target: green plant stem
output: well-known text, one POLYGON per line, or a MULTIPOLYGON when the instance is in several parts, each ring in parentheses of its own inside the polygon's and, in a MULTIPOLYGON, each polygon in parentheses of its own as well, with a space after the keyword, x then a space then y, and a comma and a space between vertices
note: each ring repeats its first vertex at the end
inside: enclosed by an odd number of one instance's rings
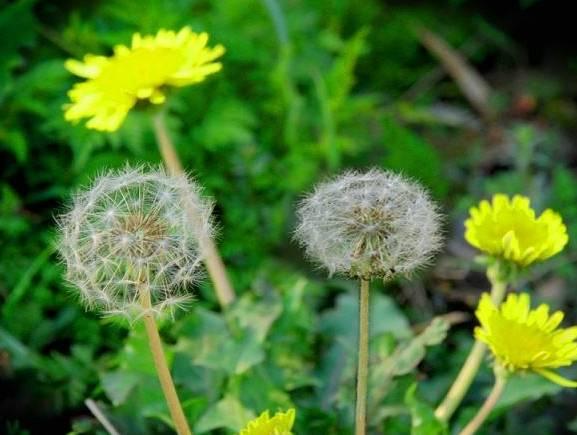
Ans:
MULTIPOLYGON (((209 237, 205 237, 198 242, 202 248, 205 264, 214 287, 217 299, 221 307, 225 308, 235 300, 235 292, 228 277, 224 263, 213 240, 209 237)), ((163 112, 159 111, 153 118, 153 125, 158 147, 166 167, 171 174, 176 175, 180 175, 184 173, 183 168, 167 130, 163 112)))
MULTIPOLYGON (((435 412, 436 417, 442 421, 448 421, 459 406, 470 387, 479 369, 485 355, 487 347, 484 343, 476 341, 474 345, 465 361, 465 362, 443 401, 437 408, 435 412)), ((507 284, 502 278, 498 264, 496 264, 488 268, 487 275, 492 285, 491 292, 491 297, 496 306, 500 305, 505 295, 507 284)))
POLYGON ((361 279, 360 283, 359 304, 359 326, 358 349, 358 365, 357 376, 356 399, 355 428, 355 435, 365 435, 366 431, 366 411, 367 389, 369 351, 369 289, 370 285, 369 280, 361 279))
POLYGON ((140 290, 140 301, 145 313, 143 317, 148 339, 150 349, 153 357, 154 363, 157 373, 176 431, 180 435, 192 435, 185 416, 179 399, 167 364, 155 319, 150 310, 151 304, 150 293, 148 289, 142 286, 140 290))
POLYGON ((498 401, 503 391, 506 384, 506 377, 496 373, 495 383, 489 395, 475 416, 460 433, 460 435, 472 435, 479 429, 490 413, 498 401))

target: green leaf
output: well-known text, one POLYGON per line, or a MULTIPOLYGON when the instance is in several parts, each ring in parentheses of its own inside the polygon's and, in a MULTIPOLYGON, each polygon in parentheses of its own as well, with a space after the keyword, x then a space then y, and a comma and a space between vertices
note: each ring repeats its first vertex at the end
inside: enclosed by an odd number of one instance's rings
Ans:
MULTIPOLYGON (((396 304, 393 299, 385 295, 375 292, 371 293, 370 312, 370 325, 371 337, 375 337, 384 333, 389 332, 395 337, 399 339, 406 339, 412 336, 412 334, 408 320, 396 304)), ((355 343, 358 331, 358 298, 350 294, 343 294, 338 297, 336 307, 322 314, 320 326, 321 332, 331 336, 336 336, 342 338, 351 345, 355 343)))
POLYGON ((426 347, 439 344, 445 339, 449 326, 448 322, 441 318, 434 318, 425 330, 419 335, 410 341, 408 345, 400 346, 396 353, 391 359, 394 369, 394 374, 398 376, 407 374, 414 370, 426 355, 426 347))
POLYGON ((191 357, 194 364, 217 370, 222 370, 231 375, 243 373, 253 366, 261 362, 265 356, 262 344, 256 332, 250 329, 239 330, 234 337, 230 334, 225 322, 221 317, 204 309, 198 308, 186 324, 176 348, 180 352, 187 353, 191 357))
POLYGON ((220 401, 214 405, 203 415, 195 426, 194 432, 199 433, 203 433, 220 428, 226 428, 239 432, 255 416, 252 412, 244 407, 240 401, 231 395, 227 395, 220 401))
POLYGON ((15 191, 7 184, 0 184, 0 233, 7 238, 15 238, 29 230, 29 222, 23 215, 21 211, 22 205, 22 201, 15 191))
POLYGON ((448 429, 445 424, 440 421, 435 417, 434 410, 430 405, 418 398, 416 394, 417 388, 417 384, 415 383, 406 391, 405 400, 405 404, 409 407, 411 414, 411 435, 439 435, 448 434, 448 429))
POLYGON ((259 342, 264 341, 272 325, 282 312, 283 308, 279 300, 271 301, 255 301, 253 297, 249 294, 245 294, 239 298, 231 308, 229 312, 231 317, 237 321, 239 326, 243 329, 248 329, 252 331, 259 342))
POLYGON ((0 328, 0 349, 4 349, 8 351, 10 355, 12 364, 14 368, 36 367, 40 364, 41 360, 40 356, 33 351, 11 334, 3 328, 0 328))
MULTIPOLYGON (((130 403, 130 405, 138 404, 139 411, 143 416, 156 417, 168 421, 168 411, 156 372, 143 322, 135 322, 124 347, 118 355, 118 369, 111 372, 105 372, 100 375, 106 393, 113 403, 117 406, 130 403), (115 385, 114 382, 120 382, 120 385, 115 385)), ((165 346, 164 352, 169 364, 173 353, 166 351, 170 349, 165 346)))
POLYGON ((347 41, 342 44, 339 55, 335 60, 330 71, 327 74, 327 88, 330 100, 331 110, 338 111, 346 101, 355 83, 355 77, 354 70, 360 57, 367 52, 367 42, 368 28, 363 28, 356 33, 347 41))
POLYGON ((555 394, 562 390, 562 387, 550 381, 539 375, 530 373, 511 376, 507 382, 505 389, 501 397, 495 407, 495 411, 503 411, 521 402, 525 401, 536 400, 544 396, 555 394))
POLYGON ((420 181, 429 187, 437 197, 444 197, 448 190, 448 182, 443 173, 442 159, 437 149, 423 138, 398 122, 390 115, 383 120, 383 143, 387 153, 383 163, 387 168, 401 172, 420 181))
POLYGON ((245 144, 251 144, 255 142, 255 138, 254 129, 257 123, 255 114, 251 111, 251 106, 244 102, 233 99, 229 96, 228 98, 215 101, 208 109, 202 121, 201 125, 197 127, 194 135, 196 146, 203 146, 212 151, 225 151, 229 149, 236 149, 245 144))
POLYGON ((21 46, 25 45, 29 45, 34 41, 36 22, 32 9, 36 0, 20 0, 6 6, 0 12, 0 35, 3 35, 0 45, 0 85, 0 101, 3 92, 10 82, 10 71, 20 63, 20 55, 18 51, 21 46))
POLYGON ((406 346, 401 349, 393 359, 394 361, 394 374, 398 376, 407 374, 413 371, 426 355, 425 346, 422 341, 418 339, 414 339, 406 346))
POLYGON ((447 335, 448 329, 450 328, 450 324, 442 317, 435 317, 423 332, 419 336, 425 345, 430 346, 438 345, 444 341, 447 335))
POLYGON ((23 132, 19 130, 15 129, 11 129, 7 130, 0 130, 0 147, 4 148, 11 152, 18 162, 22 163, 26 161, 28 152, 28 144, 25 136, 23 132))
POLYGON ((102 373, 100 377, 102 387, 107 395, 115 406, 117 406, 125 402, 129 394, 138 384, 141 377, 136 373, 123 370, 118 371, 102 373))

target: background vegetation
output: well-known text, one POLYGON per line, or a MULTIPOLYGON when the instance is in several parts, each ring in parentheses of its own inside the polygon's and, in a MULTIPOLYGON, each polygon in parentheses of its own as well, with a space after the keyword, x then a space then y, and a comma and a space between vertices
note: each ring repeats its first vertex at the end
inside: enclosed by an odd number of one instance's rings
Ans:
MULTIPOLYGON (((122 433, 169 433, 168 417, 142 331, 118 326, 83 310, 62 280, 62 268, 54 252, 54 219, 72 191, 106 168, 160 160, 146 113, 133 111, 119 133, 103 134, 65 123, 61 108, 75 79, 62 67, 65 59, 91 53, 109 53, 114 44, 129 41, 133 32, 155 33, 160 27, 176 29, 189 24, 196 31, 208 30, 214 43, 225 44, 224 70, 201 85, 178 90, 169 100, 169 127, 184 164, 218 202, 219 244, 240 298, 226 316, 219 310, 208 281, 196 290, 197 303, 162 330, 177 384, 196 433, 237 431, 248 419, 266 409, 297 407, 296 433, 346 434, 351 432, 356 332, 356 284, 339 278, 330 279, 303 260, 302 253, 291 240, 296 202, 314 183, 345 168, 382 167, 401 171, 426 183, 445 210, 447 245, 434 267, 415 279, 373 288, 371 418, 380 433, 409 433, 412 421, 424 421, 413 433, 439 433, 430 419, 431 408, 442 397, 471 344, 472 306, 488 283, 472 261, 476 253, 464 243, 462 222, 470 205, 495 192, 528 194, 538 209, 553 207, 563 215, 573 240, 577 240, 577 195, 575 142, 577 55, 564 34, 571 22, 558 1, 510 0, 493 7, 474 0, 396 2, 388 0, 246 0, 103 0, 91 2, 0 1, 0 433, 105 433, 83 403, 92 397, 122 433), (426 325, 435 315, 447 313, 454 326, 442 344, 443 331, 426 325), (456 57, 469 63, 473 70, 445 69, 445 62, 456 57), (450 47, 435 51, 426 27, 450 47), (472 99, 469 90, 480 82, 485 92, 480 100, 472 99)), ((532 433, 557 434, 577 430, 577 396, 541 379, 528 376, 512 382, 486 428, 487 433, 517 434, 531 426, 532 433)), ((577 247, 572 241, 566 251, 522 278, 518 286, 568 312, 568 322, 576 322, 577 247)), ((455 420, 456 428, 471 417, 492 380, 486 366, 455 420)))

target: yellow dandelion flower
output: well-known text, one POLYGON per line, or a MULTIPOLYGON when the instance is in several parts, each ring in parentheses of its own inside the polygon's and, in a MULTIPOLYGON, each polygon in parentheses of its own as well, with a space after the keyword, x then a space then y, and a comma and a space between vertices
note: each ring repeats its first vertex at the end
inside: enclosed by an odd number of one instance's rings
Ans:
POLYGON ((568 242, 567 230, 560 215, 549 209, 545 210, 538 218, 530 205, 530 199, 516 194, 512 199, 503 194, 495 194, 491 203, 485 200, 481 201, 479 205, 470 209, 470 216, 465 223, 466 230, 465 238, 471 245, 491 255, 511 261, 521 266, 526 266, 534 262, 544 260, 560 252, 568 242))
POLYGON ((259 417, 251 421, 240 433, 240 435, 293 435, 291 430, 295 419, 295 409, 290 409, 285 412, 278 412, 271 418, 268 411, 263 412, 259 417))
POLYGON ((224 46, 207 47, 208 33, 193 33, 189 27, 185 27, 178 32, 161 30, 155 35, 142 36, 138 33, 133 35, 131 47, 120 45, 114 46, 114 54, 110 57, 91 55, 86 55, 82 61, 72 59, 65 61, 65 67, 72 73, 87 80, 77 84, 67 93, 72 103, 65 105, 65 119, 69 121, 77 121, 84 118, 90 118, 86 126, 93 129, 112 132, 118 129, 131 109, 140 99, 155 104, 162 104, 165 100, 165 86, 181 87, 201 82, 209 75, 219 71, 223 65, 215 60, 225 52, 224 46))
POLYGON ((534 310, 530 309, 530 296, 526 293, 518 294, 512 293, 498 309, 490 298, 489 294, 485 293, 481 298, 476 314, 481 325, 474 330, 476 339, 488 345, 498 363, 509 371, 533 371, 560 385, 568 387, 577 387, 577 382, 566 379, 551 369, 568 366, 577 360, 577 325, 566 329, 558 327, 565 315, 560 311, 549 314, 550 307, 544 303, 534 310))

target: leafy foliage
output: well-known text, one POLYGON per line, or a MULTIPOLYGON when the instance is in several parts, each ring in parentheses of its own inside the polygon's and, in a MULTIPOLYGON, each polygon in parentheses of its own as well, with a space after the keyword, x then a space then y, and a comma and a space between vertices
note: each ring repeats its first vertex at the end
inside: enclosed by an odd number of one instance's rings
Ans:
MULTIPOLYGON (((169 131, 184 165, 217 201, 216 218, 220 226, 219 247, 240 298, 225 312, 218 309, 208 281, 195 290, 197 301, 190 311, 163 325, 165 348, 185 411, 196 433, 233 433, 264 409, 297 408, 296 433, 349 434, 353 424, 357 303, 355 284, 313 273, 292 241, 295 202, 318 181, 343 169, 375 166, 400 171, 426 184, 446 208, 448 249, 435 270, 401 283, 372 287, 370 426, 379 433, 445 434, 448 429, 435 419, 433 410, 471 343, 460 339, 473 323, 465 323, 446 339, 448 324, 434 314, 469 309, 477 294, 487 288, 462 240, 462 221, 468 207, 493 191, 529 194, 539 208, 553 207, 563 215, 572 239, 577 237, 577 185, 573 144, 564 127, 572 124, 577 108, 565 74, 543 76, 532 72, 493 89, 498 118, 486 124, 468 108, 456 85, 421 46, 415 29, 428 25, 488 73, 523 62, 514 38, 492 24, 490 8, 481 2, 452 1, 440 9, 437 2, 423 1, 407 6, 388 1, 252 0, 244 3, 236 0, 109 0, 81 2, 0 1, 0 167, 0 392, 0 433, 35 433, 49 427, 53 433, 105 433, 84 406, 84 400, 93 397, 121 433, 166 433, 171 423, 158 383, 142 326, 126 327, 82 311, 62 279, 62 267, 54 253, 54 219, 71 193, 105 169, 121 167, 127 162, 156 164, 160 161, 147 109, 134 110, 118 133, 105 134, 67 123, 61 113, 74 79, 63 67, 64 59, 109 53, 115 44, 128 42, 133 32, 154 33, 161 27, 176 29, 187 24, 227 47, 223 71, 203 84, 174 91, 166 108, 169 131), (430 320, 423 329, 412 328, 413 321, 430 320)), ((529 376, 513 380, 491 419, 490 428, 505 434, 519 433, 515 428, 533 423, 545 433, 561 433, 573 415, 569 399, 549 422, 522 407, 529 399, 548 406, 558 387, 529 376)), ((574 306, 577 300, 569 285, 550 280, 550 272, 569 280, 577 276, 574 243, 565 254, 535 271, 531 285, 539 297, 574 306)), ((491 378, 486 365, 455 421, 458 426, 469 420, 491 378)), ((528 11, 546 2, 523 1, 528 11)))

